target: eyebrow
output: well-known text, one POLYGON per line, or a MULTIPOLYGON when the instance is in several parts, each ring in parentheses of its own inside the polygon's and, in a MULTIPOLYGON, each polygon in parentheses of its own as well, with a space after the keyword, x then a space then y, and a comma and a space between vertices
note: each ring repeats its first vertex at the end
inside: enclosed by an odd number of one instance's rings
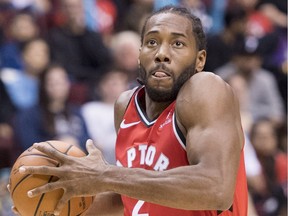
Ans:
MULTIPOLYGON (((172 32, 171 34, 175 36, 182 37, 188 38, 187 37, 186 35, 182 33, 172 32)), ((146 36, 152 34, 156 34, 160 32, 161 31, 155 30, 154 31, 150 31, 146 34, 144 35, 146 36)))

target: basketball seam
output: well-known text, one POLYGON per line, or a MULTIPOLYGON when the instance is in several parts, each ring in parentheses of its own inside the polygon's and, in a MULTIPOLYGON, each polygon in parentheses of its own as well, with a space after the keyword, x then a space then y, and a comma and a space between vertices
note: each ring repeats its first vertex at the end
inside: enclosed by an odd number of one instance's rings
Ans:
POLYGON ((71 203, 69 199, 68 204, 68 216, 70 216, 70 207, 71 203))
MULTIPOLYGON (((63 154, 67 155, 67 154, 69 151, 73 146, 74 145, 70 145, 65 152, 63 152, 63 154)), ((49 141, 46 141, 46 143, 47 143, 53 148, 62 153, 61 151, 60 151, 53 146, 49 141)))
MULTIPOLYGON (((34 216, 37 216, 38 210, 46 193, 43 193, 41 196, 41 197, 38 203, 35 211, 34 216)), ((51 182, 54 176, 51 176, 48 182, 49 184, 51 182)))
POLYGON ((20 184, 21 183, 26 179, 31 176, 33 175, 29 174, 25 176, 15 185, 15 187, 13 189, 12 194, 12 198, 14 193, 14 192, 16 189, 20 184))

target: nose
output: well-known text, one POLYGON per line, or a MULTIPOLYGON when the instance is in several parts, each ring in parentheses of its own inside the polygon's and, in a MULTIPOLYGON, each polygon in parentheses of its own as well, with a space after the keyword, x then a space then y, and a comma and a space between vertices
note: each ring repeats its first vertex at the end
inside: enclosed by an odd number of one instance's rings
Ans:
POLYGON ((160 46, 158 51, 155 56, 155 62, 160 63, 170 63, 171 59, 169 52, 169 46, 167 46, 163 44, 164 45, 160 46))

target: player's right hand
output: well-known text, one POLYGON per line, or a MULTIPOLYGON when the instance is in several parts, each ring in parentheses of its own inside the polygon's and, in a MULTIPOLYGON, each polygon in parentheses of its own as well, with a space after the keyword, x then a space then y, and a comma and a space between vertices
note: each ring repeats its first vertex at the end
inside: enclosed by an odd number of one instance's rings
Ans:
POLYGON ((64 192, 61 198, 55 208, 54 215, 59 215, 61 211, 66 204, 72 197, 87 196, 94 196, 98 193, 105 192, 105 184, 102 184, 103 180, 103 173, 107 170, 109 166, 105 160, 100 150, 96 148, 92 140, 87 140, 86 147, 88 155, 84 157, 75 157, 64 154, 58 151, 54 148, 44 143, 38 143, 33 146, 38 150, 46 154, 50 157, 58 161, 61 165, 57 167, 43 166, 23 166, 19 168, 19 172, 23 174, 35 174, 55 176, 59 178, 57 181, 48 183, 44 185, 28 191, 28 196, 32 197, 61 188, 64 192))

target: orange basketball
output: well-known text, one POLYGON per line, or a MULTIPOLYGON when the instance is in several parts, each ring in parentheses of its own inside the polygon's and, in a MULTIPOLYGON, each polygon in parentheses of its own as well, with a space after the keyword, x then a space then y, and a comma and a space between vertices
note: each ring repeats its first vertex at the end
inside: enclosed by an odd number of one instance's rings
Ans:
MULTIPOLYGON (((22 165, 29 166, 34 166, 41 165, 58 167, 59 163, 55 160, 31 146, 19 156, 12 168, 10 175, 10 192, 14 205, 22 216, 52 216, 57 203, 63 193, 62 189, 55 190, 32 198, 27 197, 27 192, 30 190, 43 185, 47 183, 57 181, 58 177, 54 176, 42 175, 20 174, 19 169, 22 165)), ((59 216, 72 216, 85 215, 85 212, 93 202, 94 197, 90 196, 91 197, 76 197, 69 200, 59 216)), ((47 141, 46 143, 64 154, 77 157, 85 156, 85 153, 76 146, 59 141, 47 141)))

